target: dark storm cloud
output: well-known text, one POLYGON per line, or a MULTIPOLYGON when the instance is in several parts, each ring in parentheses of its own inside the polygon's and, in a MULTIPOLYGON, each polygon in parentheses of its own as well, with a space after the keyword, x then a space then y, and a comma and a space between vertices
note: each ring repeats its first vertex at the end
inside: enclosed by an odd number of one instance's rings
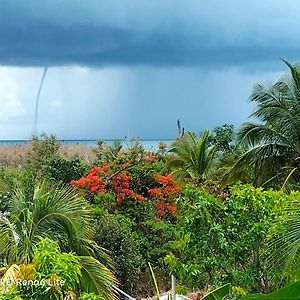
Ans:
POLYGON ((116 65, 184 66, 199 66, 212 68, 254 65, 258 63, 271 64, 283 57, 293 61, 298 60, 300 51, 300 44, 294 43, 292 32, 284 34, 284 30, 289 24, 284 23, 286 18, 268 19, 271 10, 276 12, 283 1, 277 1, 269 10, 265 7, 254 16, 237 16, 237 10, 242 9, 251 11, 261 1, 228 1, 192 1, 180 2, 175 0, 165 2, 153 0, 152 5, 144 1, 122 1, 123 5, 116 1, 60 1, 56 0, 32 1, 10 1, 0 1, 0 64, 22 66, 67 65, 74 64, 91 66, 116 65), (282 21, 283 25, 282 30, 277 30, 282 21), (264 19, 264 12, 269 14, 264 19), (244 3, 244 8, 240 3, 244 3))

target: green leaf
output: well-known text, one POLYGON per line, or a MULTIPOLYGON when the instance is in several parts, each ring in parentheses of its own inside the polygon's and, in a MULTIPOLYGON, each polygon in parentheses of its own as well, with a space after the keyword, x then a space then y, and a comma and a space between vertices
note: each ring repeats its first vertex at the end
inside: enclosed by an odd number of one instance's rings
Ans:
POLYGON ((288 286, 273 292, 269 294, 255 294, 246 296, 240 299, 243 300, 261 300, 259 299, 266 300, 283 300, 296 299, 300 299, 300 282, 296 282, 296 283, 289 285, 288 286))
POLYGON ((202 300, 223 300, 229 293, 230 288, 231 284, 229 283, 226 284, 212 291, 202 298, 202 300))
POLYGON ((82 277, 80 278, 82 290, 89 293, 93 292, 98 294, 104 297, 105 299, 110 300, 116 299, 116 295, 115 295, 113 290, 110 285, 117 282, 116 281, 112 273, 102 264, 96 259, 90 256, 79 256, 80 264, 82 268, 82 277))

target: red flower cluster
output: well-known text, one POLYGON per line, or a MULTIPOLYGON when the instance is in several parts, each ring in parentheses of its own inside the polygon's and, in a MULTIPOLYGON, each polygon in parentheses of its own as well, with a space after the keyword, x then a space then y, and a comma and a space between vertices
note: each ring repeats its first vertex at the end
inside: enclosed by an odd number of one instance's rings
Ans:
POLYGON ((149 163, 154 162, 158 159, 157 158, 156 155, 150 154, 152 155, 146 156, 142 159, 146 162, 151 162, 149 163))
POLYGON ((118 198, 114 201, 118 204, 119 203, 127 197, 128 198, 134 199, 138 201, 138 202, 142 202, 145 198, 143 196, 134 192, 134 190, 130 189, 130 182, 131 182, 133 178, 132 177, 128 175, 126 171, 122 171, 116 176, 112 178, 111 185, 111 189, 116 193, 117 197, 118 198))
POLYGON ((174 194, 176 194, 180 192, 180 188, 178 186, 171 175, 165 176, 157 174, 154 175, 154 176, 157 182, 161 184, 161 186, 162 187, 149 189, 149 195, 152 197, 163 197, 170 196, 174 194))
POLYGON ((160 142, 158 146, 159 149, 162 150, 166 149, 168 146, 166 143, 160 142))
POLYGON ((177 211, 177 207, 175 203, 174 202, 169 200, 169 201, 160 200, 155 203, 156 211, 157 209, 157 214, 159 217, 163 217, 164 216, 168 213, 170 213, 173 217, 177 211))
POLYGON ((118 173, 119 172, 113 173, 111 166, 113 163, 110 165, 106 165, 99 167, 95 167, 91 169, 87 176, 80 178, 81 179, 71 181, 71 185, 75 188, 83 189, 87 190, 92 193, 113 192, 116 196, 115 203, 119 203, 126 198, 136 199, 138 202, 142 202, 145 198, 143 196, 134 192, 130 187, 130 182, 132 181, 132 177, 128 175, 126 171, 124 170, 118 173))
POLYGON ((73 188, 86 189, 90 191, 92 193, 97 193, 106 192, 106 190, 104 182, 100 174, 104 174, 108 172, 109 168, 106 166, 102 166, 104 167, 96 167, 92 168, 86 177, 81 177, 80 179, 71 181, 71 186, 72 184, 73 188))
POLYGON ((150 197, 152 197, 158 199, 155 204, 158 216, 161 217, 165 216, 168 212, 171 216, 174 216, 177 211, 177 207, 175 203, 173 202, 172 198, 176 197, 176 196, 180 191, 180 189, 171 175, 165 176, 157 174, 154 176, 156 180, 160 185, 160 187, 153 188, 148 190, 150 197))

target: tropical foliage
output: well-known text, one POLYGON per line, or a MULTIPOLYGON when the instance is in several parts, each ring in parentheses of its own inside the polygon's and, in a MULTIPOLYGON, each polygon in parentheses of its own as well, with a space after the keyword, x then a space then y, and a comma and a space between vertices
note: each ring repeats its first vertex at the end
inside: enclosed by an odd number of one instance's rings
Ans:
POLYGON ((273 300, 282 299, 286 300, 293 299, 297 299, 299 298, 300 290, 300 282, 295 283, 288 286, 273 292, 269 294, 258 294, 248 295, 244 297, 242 297, 242 300, 273 300))
POLYGON ((212 291, 203 297, 201 300, 221 300, 225 299, 228 294, 229 296, 230 290, 230 284, 228 283, 212 291))
MULTIPOLYGON (((267 264, 270 252, 268 241, 268 237, 276 230, 279 225, 275 226, 274 221, 280 219, 282 215, 282 208, 291 201, 300 204, 300 192, 289 195, 271 190, 265 191, 253 187, 249 185, 235 185, 230 190, 230 196, 223 201, 192 185, 188 185, 177 200, 179 208, 178 221, 181 226, 181 239, 174 242, 174 249, 165 259, 177 277, 189 282, 202 288, 209 284, 218 285, 222 283, 231 282, 235 285, 246 290, 268 292, 274 287, 267 264)), ((278 264, 273 271, 279 275, 278 264)))
MULTIPOLYGON (((34 299, 38 300, 47 299, 60 299, 64 300, 71 299, 78 299, 79 295, 78 292, 82 275, 81 268, 80 259, 75 253, 62 253, 57 243, 46 238, 41 240, 37 244, 34 250, 34 254, 32 262, 27 264, 13 265, 7 270, 1 279, 0 299, 34 299)), ((92 294, 83 293, 80 298, 91 299, 86 296, 92 294)), ((94 299, 106 299, 102 295, 94 299)))
POLYGON ((92 210, 86 201, 70 188, 55 188, 44 182, 36 187, 33 194, 33 198, 27 198, 24 192, 20 189, 15 192, 4 215, 0 219, 0 251, 3 262, 9 265, 16 264, 29 264, 34 259, 34 249, 41 239, 45 238, 49 238, 59 243, 61 249, 67 251, 71 250, 78 254, 79 260, 82 270, 82 276, 81 285, 84 290, 88 290, 104 293, 108 298, 113 299, 113 294, 110 286, 115 280, 113 275, 98 259, 107 261, 107 256, 105 252, 92 241, 94 233, 93 218, 92 210))
POLYGON ((186 179, 184 178, 193 179, 197 183, 203 183, 205 179, 207 179, 212 171, 214 160, 216 157, 216 146, 210 146, 210 141, 212 137, 210 131, 206 130, 202 132, 202 133, 199 139, 192 132, 188 132, 181 137, 174 141, 174 142, 171 146, 170 153, 173 155, 169 157, 169 165, 171 169, 174 169, 173 175, 179 179, 186 179))
POLYGON ((169 145, 163 142, 155 149, 145 150, 139 140, 108 143, 100 141, 92 148, 82 146, 90 154, 74 152, 70 153, 52 136, 35 137, 15 158, 4 154, 0 171, 0 279, 11 279, 10 284, 1 284, 0 299, 53 299, 108 300, 117 298, 116 286, 139 299, 164 293, 170 296, 170 275, 176 276, 177 290, 185 294, 192 293, 195 299, 289 299, 299 294, 300 268, 299 260, 300 238, 299 144, 300 120, 300 68, 285 62, 291 72, 270 87, 256 85, 250 99, 256 106, 252 117, 255 121, 246 123, 236 132, 231 124, 225 124, 198 134, 184 130, 178 121, 179 136, 169 145), (40 280, 47 283, 43 286, 25 286, 16 284, 16 280, 40 280), (58 286, 52 283, 63 280, 65 285, 58 286))
POLYGON ((269 186, 284 187, 296 185, 300 180, 299 165, 300 111, 300 68, 285 62, 289 68, 290 72, 289 76, 286 76, 270 87, 266 87, 260 84, 255 87, 250 99, 257 104, 256 110, 251 116, 262 122, 245 122, 238 133, 238 138, 239 142, 251 148, 241 156, 233 168, 232 174, 243 172, 251 172, 253 183, 258 186, 269 186))

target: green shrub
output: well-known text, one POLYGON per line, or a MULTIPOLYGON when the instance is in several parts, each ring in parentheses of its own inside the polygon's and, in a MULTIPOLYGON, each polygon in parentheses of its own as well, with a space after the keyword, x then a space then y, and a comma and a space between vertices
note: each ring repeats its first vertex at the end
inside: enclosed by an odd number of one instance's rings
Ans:
POLYGON ((5 289, 0 289, 0 300, 13 300, 30 299, 41 300, 68 299, 68 295, 74 295, 78 294, 78 289, 79 279, 81 276, 81 268, 78 257, 72 253, 63 253, 61 252, 57 243, 46 238, 37 243, 37 245, 34 251, 34 258, 31 264, 22 264, 12 270, 7 270, 14 282, 10 283, 6 283, 5 289))
POLYGON ((9 204, 10 203, 11 195, 18 185, 22 185, 22 184, 24 180, 24 172, 21 168, 21 170, 13 168, 7 167, 3 167, 1 168, 0 169, 0 213, 2 213, 6 212, 9 204))
POLYGON ((217 285, 228 282, 251 291, 268 292, 272 287, 267 270, 266 261, 268 253, 267 241, 270 233, 276 230, 274 222, 280 215, 281 209, 288 200, 300 201, 300 193, 294 193, 290 195, 271 190, 265 191, 253 187, 249 185, 236 185, 231 188, 229 197, 223 201, 215 198, 206 192, 192 185, 188 185, 177 203, 180 208, 179 221, 181 228, 181 239, 174 244, 174 252, 167 256, 166 259, 176 276, 186 281, 189 285, 201 287, 208 285, 217 285))
POLYGON ((167 169, 165 164, 163 160, 162 160, 157 157, 155 161, 151 162, 146 161, 142 161, 129 169, 129 173, 134 179, 133 181, 134 189, 140 191, 140 193, 147 197, 148 194, 148 189, 152 188, 157 187, 157 183, 153 175, 154 174, 166 174, 168 170, 167 169))
POLYGON ((172 250, 172 246, 175 240, 178 233, 178 228, 175 223, 167 222, 163 220, 156 218, 145 220, 142 233, 145 238, 144 244, 142 244, 147 260, 149 262, 156 267, 160 267, 164 271, 168 271, 165 267, 164 260, 165 256, 172 250))
POLYGON ((56 139, 54 135, 47 136, 46 134, 42 134, 40 140, 38 136, 33 136, 31 143, 31 147, 27 154, 27 166, 31 167, 33 171, 37 171, 41 170, 45 162, 46 161, 58 155, 60 144, 56 139))
POLYGON ((112 215, 107 213, 98 218, 95 240, 99 245, 110 251, 110 255, 115 263, 117 276, 121 286, 129 292, 134 291, 135 285, 139 279, 142 272, 146 265, 146 262, 143 258, 140 246, 141 242, 137 234, 132 230, 133 224, 127 217, 119 215, 112 215))
POLYGON ((11 199, 11 193, 8 191, 0 191, 0 215, 6 214, 8 210, 11 199))
POLYGON ((83 161, 76 157, 69 160, 59 156, 55 156, 45 162, 43 166, 43 175, 45 179, 51 180, 55 180, 56 182, 69 183, 73 180, 77 180, 85 174, 87 170, 87 165, 83 161))
POLYGON ((79 300, 106 300, 101 296, 97 295, 93 293, 82 293, 80 296, 79 300))
POLYGON ((48 136, 42 133, 41 138, 33 137, 30 148, 27 154, 25 168, 24 181, 28 187, 28 189, 33 188, 35 182, 46 179, 46 180, 55 181, 58 183, 68 183, 72 180, 76 180, 85 174, 87 167, 83 161, 77 157, 74 157, 69 160, 62 157, 59 153, 60 144, 53 135, 48 136))
POLYGON ((66 282, 62 288, 65 290, 75 290, 79 282, 79 278, 81 274, 79 259, 75 254, 71 253, 63 253, 61 252, 57 242, 52 241, 48 239, 43 239, 38 243, 36 248, 34 252, 34 263, 36 266, 36 279, 48 279, 54 274, 66 282))
POLYGON ((269 294, 258 294, 248 295, 244 297, 241 298, 241 300, 288 300, 299 299, 300 289, 300 282, 298 281, 285 287, 275 291, 269 294))
POLYGON ((96 157, 96 164, 102 164, 106 162, 110 162, 118 158, 119 155, 121 154, 122 146, 121 142, 117 140, 115 141, 110 145, 105 142, 101 140, 97 141, 97 147, 94 148, 93 151, 96 157))
POLYGON ((29 175, 24 168, 20 169, 7 167, 0 168, 0 212, 6 211, 12 195, 18 187, 25 191, 27 195, 31 195, 33 192, 33 187, 34 187, 32 179, 29 175))
POLYGON ((49 135, 43 134, 39 137, 33 136, 30 146, 30 148, 26 155, 26 160, 25 165, 23 169, 24 172, 22 180, 22 185, 28 197, 31 197, 33 193, 35 184, 39 181, 43 180, 43 168, 46 162, 56 156, 58 156, 58 153, 60 145, 56 139, 54 135, 49 135))
POLYGON ((1 167, 0 170, 0 189, 1 191, 10 192, 14 190, 17 184, 21 182, 23 180, 24 176, 24 169, 20 169, 8 167, 1 167))

